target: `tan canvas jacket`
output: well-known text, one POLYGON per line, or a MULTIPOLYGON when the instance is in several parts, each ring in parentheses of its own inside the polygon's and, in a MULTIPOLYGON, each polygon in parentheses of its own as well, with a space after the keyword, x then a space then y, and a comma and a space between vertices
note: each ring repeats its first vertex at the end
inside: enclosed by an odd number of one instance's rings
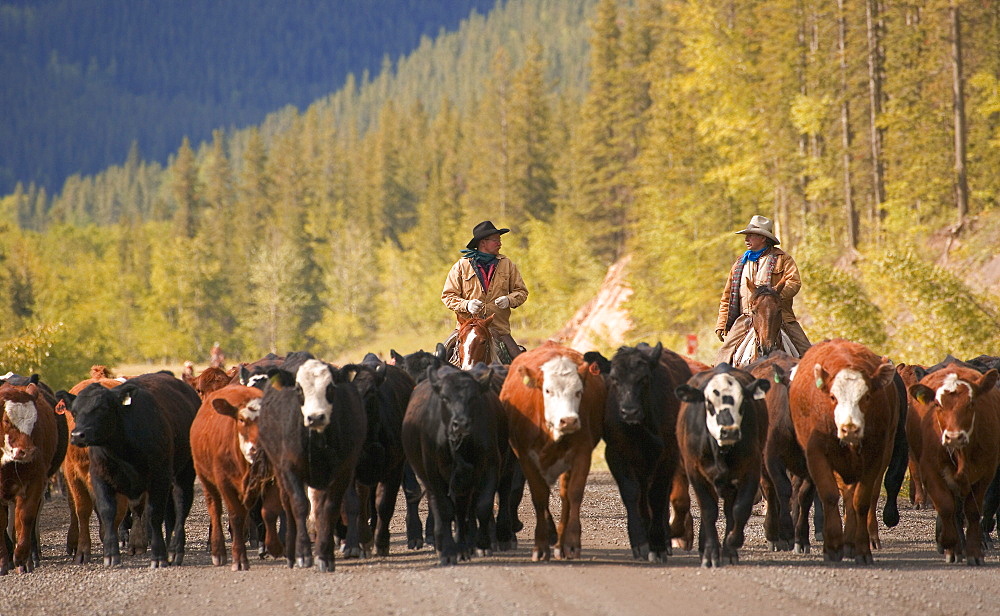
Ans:
MULTIPOLYGON (((768 284, 773 287, 784 278, 786 282, 781 294, 782 319, 784 323, 797 321, 793 308, 793 298, 801 288, 801 280, 798 268, 791 256, 776 247, 771 247, 767 253, 761 257, 759 263, 763 263, 766 258, 773 254, 777 258, 768 284)), ((731 268, 722 294, 716 330, 724 330, 728 321, 730 292, 733 276, 739 262, 738 259, 731 268)), ((744 280, 741 284, 740 296, 741 306, 745 312, 749 294, 744 280)))
POLYGON ((466 311, 466 300, 477 299, 484 301, 484 307, 476 316, 483 318, 494 315, 491 329, 498 335, 510 334, 510 310, 524 304, 529 293, 515 264, 508 258, 501 254, 498 258, 497 266, 488 293, 484 292, 470 260, 463 257, 454 264, 449 273, 441 295, 442 302, 456 314, 457 318, 467 319, 473 316, 466 311), (494 303, 497 298, 505 295, 509 297, 510 307, 502 310, 494 303))

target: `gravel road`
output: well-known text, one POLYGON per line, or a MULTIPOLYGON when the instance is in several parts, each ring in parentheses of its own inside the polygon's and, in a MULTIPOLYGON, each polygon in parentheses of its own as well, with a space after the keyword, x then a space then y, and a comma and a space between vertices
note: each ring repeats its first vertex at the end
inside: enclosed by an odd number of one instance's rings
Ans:
MULTIPOLYGON (((526 525, 518 550, 442 569, 429 549, 406 551, 401 515, 395 516, 390 557, 361 560, 338 559, 335 573, 287 568, 284 560, 253 560, 250 572, 233 572, 227 567, 213 567, 206 549, 207 519, 200 489, 188 525, 188 547, 183 566, 149 571, 146 556, 123 557, 124 567, 108 571, 98 564, 72 565, 64 550, 69 509, 59 495, 45 505, 42 521, 43 564, 33 574, 0 577, 0 616, 145 614, 187 616, 193 613, 255 615, 351 613, 382 614, 724 614, 757 615, 790 614, 847 616, 871 614, 978 615, 1000 609, 1000 573, 996 551, 987 552, 987 566, 946 565, 932 545, 933 512, 913 510, 901 502, 902 521, 895 529, 881 530, 884 548, 875 553, 875 566, 859 567, 850 562, 826 566, 818 549, 807 555, 766 551, 759 507, 751 519, 739 564, 714 570, 700 569, 697 553, 676 552, 665 565, 632 561, 627 539, 623 509, 612 477, 605 471, 591 474, 583 509, 583 559, 569 562, 530 563, 530 544, 534 520, 527 496, 520 514, 526 525)), ((95 549, 99 548, 94 520, 95 549)))

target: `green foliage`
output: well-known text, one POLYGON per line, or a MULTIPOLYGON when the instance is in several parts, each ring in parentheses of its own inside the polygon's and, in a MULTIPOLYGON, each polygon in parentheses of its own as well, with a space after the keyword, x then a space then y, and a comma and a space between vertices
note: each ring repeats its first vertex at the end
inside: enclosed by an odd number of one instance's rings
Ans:
POLYGON ((797 263, 803 273, 803 285, 796 311, 809 317, 807 334, 813 342, 825 339, 842 338, 858 342, 878 352, 885 348, 888 341, 886 325, 879 307, 872 303, 862 280, 841 269, 827 265, 814 258, 806 258, 797 263))
POLYGON ((890 253, 872 256, 862 267, 873 299, 883 310, 887 323, 891 324, 889 350, 897 357, 909 363, 935 364, 948 353, 961 358, 972 357, 991 352, 1000 342, 1000 304, 995 296, 986 296, 975 292, 952 272, 928 263, 913 253, 890 253))

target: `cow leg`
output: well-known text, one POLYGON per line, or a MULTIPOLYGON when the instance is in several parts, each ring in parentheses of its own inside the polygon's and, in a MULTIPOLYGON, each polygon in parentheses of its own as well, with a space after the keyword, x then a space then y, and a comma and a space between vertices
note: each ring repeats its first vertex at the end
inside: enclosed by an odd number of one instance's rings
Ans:
POLYGON ((171 503, 171 495, 172 489, 169 477, 154 477, 150 484, 145 510, 146 528, 150 538, 150 569, 166 567, 170 564, 164 532, 164 526, 171 503))
MULTIPOLYGON (((901 387, 900 393, 902 397, 902 407, 898 415, 897 427, 891 452, 887 467, 884 471, 884 484, 886 492, 886 500, 883 509, 883 521, 888 529, 894 527, 899 523, 898 496, 906 474, 908 459, 908 444, 905 430, 906 418, 906 396, 901 387)), ((877 508, 877 496, 873 508, 877 508)))
MULTIPOLYGON (((772 551, 779 551, 792 550, 795 537, 794 525, 791 514, 792 487, 787 470, 777 455, 773 455, 768 457, 765 471, 772 491, 769 497, 773 497, 775 501, 768 500, 766 519, 771 518, 772 531, 774 535, 773 543, 769 542, 768 548, 772 551)), ((766 528, 769 523, 765 522, 766 528)))
POLYGON ((649 544, 650 550, 647 557, 650 562, 662 563, 672 553, 670 539, 669 516, 668 504, 674 473, 673 468, 668 467, 657 471, 648 490, 648 496, 650 516, 649 527, 649 544))
POLYGON ((11 567, 11 550, 13 546, 9 545, 8 534, 9 512, 9 503, 0 500, 0 576, 4 576, 8 574, 11 567))
POLYGON ((909 491, 910 493, 909 500, 916 510, 927 508, 928 500, 923 483, 920 477, 919 464, 915 459, 911 458, 908 465, 909 477, 909 491))
POLYGON ((557 558, 571 559, 580 558, 582 532, 580 514, 586 483, 587 476, 589 472, 591 455, 588 450, 584 455, 578 456, 571 468, 560 477, 560 491, 562 504, 561 513, 561 521, 558 531, 558 551, 557 558))
POLYGON ((621 499, 626 511, 628 535, 633 558, 645 560, 650 556, 650 541, 647 531, 649 524, 648 515, 642 515, 646 512, 641 511, 640 502, 642 498, 642 487, 635 474, 624 459, 619 455, 616 448, 608 448, 606 458, 609 468, 618 486, 621 499))
POLYGON ((873 498, 877 499, 884 468, 862 476, 861 480, 855 485, 853 498, 849 506, 845 499, 845 508, 853 508, 855 517, 854 542, 854 556, 856 564, 873 564, 873 558, 871 550, 871 544, 872 538, 869 532, 868 522, 869 512, 873 510, 872 506, 873 498))
POLYGON ((821 501, 824 515, 824 561, 840 562, 843 558, 844 542, 844 534, 839 510, 840 492, 834 473, 819 446, 814 448, 811 441, 806 449, 807 465, 809 473, 815 485, 821 501))
POLYGON ((301 568, 313 567, 312 546, 308 531, 307 522, 310 510, 310 502, 303 485, 291 471, 283 471, 278 474, 282 494, 282 498, 287 514, 286 554, 290 567, 297 566, 301 568))
POLYGON ((173 479, 171 489, 173 508, 176 517, 172 522, 172 528, 168 558, 169 562, 178 566, 182 565, 185 552, 186 541, 185 524, 194 500, 194 481, 195 475, 193 465, 177 473, 173 479))
POLYGON ((107 567, 117 566, 121 564, 121 558, 118 540, 116 520, 118 499, 114 489, 103 480, 96 476, 92 476, 92 483, 96 508, 100 522, 100 531, 103 547, 103 564, 107 567))
POLYGON ((479 489, 474 511, 477 524, 471 528, 473 529, 471 540, 476 545, 476 556, 483 557, 492 556, 493 547, 496 537, 495 521, 493 515, 494 496, 497 491, 498 481, 496 471, 488 470, 479 489))
POLYGON ((542 561, 548 561, 551 557, 551 535, 550 528, 554 525, 549 508, 550 487, 534 464, 521 465, 530 490, 532 503, 536 513, 536 523, 534 537, 535 545, 532 554, 532 562, 542 561))
POLYGON ((384 481, 379 484, 376 501, 377 523, 375 534, 375 548, 377 556, 388 556, 390 548, 390 524, 395 508, 402 479, 402 464, 395 468, 391 469, 384 481))
MULTIPOLYGON (((452 525, 455 520, 455 508, 450 498, 446 496, 438 496, 439 492, 435 490, 428 490, 428 501, 429 507, 435 518, 435 545, 439 558, 439 565, 445 566, 459 564, 458 548, 452 535, 452 525)), ((447 492, 440 492, 441 495, 447 492)))
POLYGON ((988 549, 993 549, 993 542, 991 534, 996 527, 997 517, 997 512, 1000 507, 1000 469, 994 475, 985 492, 983 503, 983 522, 982 520, 984 546, 988 549))
POLYGON ((16 543, 13 556, 13 564, 17 569, 18 573, 29 573, 34 571, 34 564, 31 553, 36 521, 43 497, 46 483, 35 482, 25 486, 25 492, 15 499, 15 514, 14 518, 16 543))
POLYGON ((342 495, 349 481, 337 481, 325 490, 317 490, 317 494, 315 518, 317 543, 316 549, 317 555, 317 566, 320 572, 333 572, 335 568, 335 557, 333 525, 342 512, 343 499, 337 495, 342 495))
POLYGON ((678 465, 673 480, 670 496, 671 509, 670 528, 671 546, 689 552, 693 546, 693 518, 690 511, 691 507, 689 484, 687 476, 682 466, 678 465))
POLYGON ((422 489, 410 464, 406 462, 403 469, 402 485, 406 502, 406 524, 407 546, 409 550, 421 549, 424 543, 423 534, 423 526, 420 519, 419 510, 419 504, 423 494, 422 489))
POLYGON ((793 493, 790 499, 793 506, 791 514, 794 524, 794 534, 795 538, 793 549, 795 553, 805 554, 810 552, 809 521, 809 516, 815 496, 816 491, 811 479, 796 477, 792 484, 793 493))
MULTIPOLYGON (((270 483, 264 490, 259 501, 259 507, 264 529, 264 545, 268 554, 275 558, 281 558, 284 554, 284 548, 278 528, 278 523, 283 511, 279 490, 276 485, 270 483)), ((261 552, 259 556, 263 560, 265 553, 261 552)))
POLYGON ((116 520, 120 526, 122 520, 130 513, 133 523, 128 538, 128 548, 131 555, 143 554, 147 551, 149 544, 149 539, 146 532, 145 509, 146 498, 145 494, 132 501, 120 494, 118 499, 116 520))
POLYGON ((723 556, 732 564, 738 564, 738 549, 742 547, 745 541, 745 527, 749 520, 760 481, 759 464, 754 464, 735 488, 730 488, 732 495, 732 504, 728 505, 726 537, 723 546, 723 556))
MULTIPOLYGON (((203 477, 201 482, 210 523, 209 528, 209 542, 213 566, 223 566, 226 562, 226 555, 225 540, 222 525, 222 497, 218 487, 203 477)), ((234 553, 235 551, 235 540, 234 542, 234 553)))
POLYGON ((841 500, 844 504, 844 556, 852 559, 855 555, 855 547, 854 543, 857 536, 857 524, 862 523, 857 517, 857 508, 853 506, 857 484, 845 485, 840 485, 841 500))
MULTIPOLYGON (((248 532, 247 523, 249 519, 248 512, 242 501, 239 491, 234 485, 222 485, 222 495, 229 513, 230 524, 232 531, 232 554, 233 562, 232 571, 244 571, 250 569, 246 540, 248 532)), ((223 543, 223 555, 224 553, 224 540, 223 543)))
POLYGON ((523 496, 524 478, 519 463, 509 445, 503 444, 505 451, 502 457, 501 464, 501 471, 498 478, 497 499, 497 514, 495 531, 497 543, 496 548, 502 551, 513 549, 517 546, 516 532, 523 527, 517 517, 517 509, 523 496))
POLYGON ((967 526, 965 549, 966 564, 970 566, 981 566, 985 563, 983 559, 982 522, 981 510, 979 503, 983 502, 987 488, 991 481, 984 479, 972 485, 970 491, 965 495, 964 509, 967 526))
POLYGON ((709 482, 699 475, 693 477, 689 475, 689 480, 694 491, 701 513, 701 518, 699 529, 698 547, 701 558, 701 566, 707 568, 722 566, 717 526, 719 510, 717 494, 709 482))
POLYGON ((370 553, 372 539, 370 527, 367 522, 370 497, 370 488, 354 480, 347 487, 343 499, 343 513, 346 523, 347 531, 342 549, 342 553, 345 558, 358 558, 367 557, 370 553))

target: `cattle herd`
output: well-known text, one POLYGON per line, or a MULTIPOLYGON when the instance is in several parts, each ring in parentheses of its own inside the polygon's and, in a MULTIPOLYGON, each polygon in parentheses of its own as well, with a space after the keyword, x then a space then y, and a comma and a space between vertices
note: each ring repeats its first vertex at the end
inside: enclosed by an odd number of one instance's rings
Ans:
POLYGON ((873 550, 880 549, 878 503, 883 484, 886 496, 881 521, 890 528, 900 521, 896 501, 908 470, 912 502, 936 509, 937 525, 927 549, 937 548, 946 561, 982 565, 996 520, 1000 457, 999 358, 983 356, 964 362, 949 357, 934 367, 895 364, 853 341, 831 340, 814 345, 799 359, 777 351, 740 370, 725 363, 712 367, 657 346, 622 347, 610 359, 550 342, 520 355, 509 365, 479 363, 464 371, 446 362, 444 348, 381 360, 376 354, 338 368, 303 351, 180 379, 166 371, 115 380, 101 365, 68 391, 54 391, 36 376, 2 376, 2 456, 0 468, 0 573, 33 571, 39 564, 38 517, 49 482, 60 476, 71 507, 66 549, 80 565, 91 561, 90 519, 96 508, 104 566, 121 565, 121 551, 148 552, 151 569, 184 563, 185 525, 199 478, 209 515, 209 547, 214 565, 249 569, 248 543, 291 566, 333 571, 336 551, 346 558, 389 554, 389 522, 401 488, 406 502, 407 548, 433 547, 442 566, 515 547, 522 524, 517 515, 526 482, 536 517, 531 560, 576 559, 585 547, 579 515, 594 449, 603 438, 607 463, 620 491, 633 558, 657 562, 694 547, 693 492, 700 520, 696 547, 705 568, 737 563, 751 509, 760 498, 766 499, 765 534, 769 549, 809 553, 811 517, 826 561, 873 562, 873 550), (550 488, 558 482, 561 505, 557 521, 549 509, 550 488), (420 517, 419 501, 427 496, 427 519, 420 517), (721 503, 724 532, 717 531, 721 503))

